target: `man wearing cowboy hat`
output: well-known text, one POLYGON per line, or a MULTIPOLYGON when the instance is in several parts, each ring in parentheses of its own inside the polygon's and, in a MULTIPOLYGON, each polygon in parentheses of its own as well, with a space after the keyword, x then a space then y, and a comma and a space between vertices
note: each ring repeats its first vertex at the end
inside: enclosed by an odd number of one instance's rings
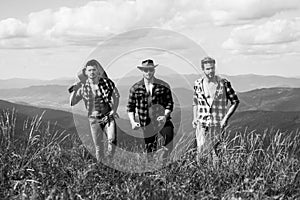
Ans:
POLYGON ((149 59, 142 61, 142 65, 136 67, 143 73, 143 78, 132 86, 130 89, 127 110, 131 125, 134 130, 141 128, 143 131, 145 144, 147 153, 151 152, 156 151, 157 147, 157 141, 156 139, 159 131, 164 138, 164 146, 169 152, 169 154, 172 149, 172 141, 174 134, 174 128, 170 115, 173 110, 174 103, 172 97, 170 86, 165 82, 161 80, 154 77, 155 69, 158 65, 154 64, 153 60, 149 59), (135 117, 135 113, 137 113, 139 121, 136 121, 135 117))

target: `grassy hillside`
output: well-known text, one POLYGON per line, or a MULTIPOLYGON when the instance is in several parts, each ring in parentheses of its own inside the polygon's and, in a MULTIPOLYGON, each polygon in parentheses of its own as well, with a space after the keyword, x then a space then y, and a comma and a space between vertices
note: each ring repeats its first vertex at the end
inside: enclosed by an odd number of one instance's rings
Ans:
POLYGON ((300 111, 300 103, 299 105, 300 97, 300 88, 262 88, 264 89, 259 89, 253 90, 248 92, 240 93, 241 104, 239 108, 239 110, 243 111, 248 110, 256 110, 279 111, 300 111))
POLYGON ((270 129, 279 130, 287 132, 293 131, 300 130, 300 112, 291 112, 269 111, 246 111, 244 112, 237 112, 232 118, 231 122, 230 129, 234 131, 236 130, 240 130, 240 131, 247 127, 251 130, 257 130, 261 132, 262 131, 267 128, 270 129))
MULTIPOLYGON (((0 101, 0 111, 5 110, 15 110, 15 115, 17 116, 15 125, 16 133, 16 137, 23 139, 27 135, 22 133, 24 129, 24 124, 28 121, 32 121, 32 119, 42 115, 43 116, 41 122, 44 129, 48 124, 52 127, 55 127, 61 131, 66 131, 65 134, 69 134, 73 137, 77 137, 81 139, 85 145, 91 145, 92 141, 89 124, 88 120, 86 116, 79 115, 64 111, 51 109, 47 108, 40 108, 32 106, 17 104, 1 100, 0 101)), ((139 144, 143 142, 141 139, 135 137, 134 134, 141 134, 137 132, 132 133, 130 125, 128 120, 121 119, 117 119, 117 124, 118 140, 121 145, 131 145, 139 144)))
POLYGON ((0 100, 0 110, 6 110, 6 109, 10 110, 14 109, 17 110, 17 113, 23 116, 29 117, 31 118, 36 116, 37 115, 41 115, 44 111, 43 120, 46 121, 51 121, 52 123, 56 123, 61 127, 67 130, 74 130, 73 114, 69 112, 45 108, 41 108, 33 106, 17 104, 6 101, 0 100))
POLYGON ((195 162, 195 153, 191 147, 193 140, 192 133, 183 141, 184 153, 177 157, 178 151, 177 145, 172 153, 169 164, 163 167, 148 171, 137 173, 141 169, 152 169, 152 165, 161 164, 160 157, 154 157, 154 160, 149 161, 146 156, 141 156, 116 153, 113 160, 109 163, 104 160, 96 164, 93 157, 81 143, 75 137, 72 148, 66 148, 61 144, 66 138, 57 134, 55 129, 44 129, 39 125, 42 119, 40 115, 21 131, 15 129, 16 115, 9 111, 0 113, 0 199, 118 199, 226 199, 298 199, 300 195, 300 155, 299 146, 300 142, 299 131, 295 137, 290 137, 288 132, 283 136, 279 131, 275 134, 258 134, 244 130, 245 134, 236 133, 234 140, 228 140, 225 133, 224 144, 222 150, 222 162, 218 165, 213 165, 205 156, 201 157, 199 163, 195 162), (28 130, 26 141, 15 140, 15 135, 22 134, 28 130), (268 146, 262 149, 266 135, 270 135, 268 146), (140 164, 145 162, 145 166, 140 164))
MULTIPOLYGON (((237 112, 232 116, 228 130, 235 131, 241 131, 246 127, 250 130, 264 131, 266 128, 270 129, 279 130, 290 132, 300 129, 300 111, 257 111, 249 111, 237 112)), ((90 136, 89 124, 85 115, 79 115, 64 111, 45 108, 39 108, 32 106, 16 104, 1 100, 0 101, 0 109, 11 109, 15 108, 20 116, 20 121, 17 125, 18 130, 22 128, 23 121, 37 115, 41 115, 44 111, 43 121, 47 122, 50 121, 65 130, 73 134, 79 133, 82 137, 87 137, 91 140, 90 136)), ((175 126, 175 132, 180 132, 179 128, 187 132, 195 131, 194 130, 191 125, 192 119, 192 113, 190 108, 180 108, 176 107, 172 114, 173 119, 172 120, 175 126)), ((142 134, 137 132, 132 131, 127 116, 126 116, 117 120, 119 136, 119 141, 125 143, 130 141, 137 142, 135 138, 135 134, 142 134)))

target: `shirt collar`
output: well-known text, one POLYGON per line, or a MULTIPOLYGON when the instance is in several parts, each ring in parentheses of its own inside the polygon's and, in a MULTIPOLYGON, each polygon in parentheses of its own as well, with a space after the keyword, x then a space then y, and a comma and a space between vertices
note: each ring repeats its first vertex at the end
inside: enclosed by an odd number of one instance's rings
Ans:
MULTIPOLYGON (((219 84, 221 80, 221 79, 222 78, 217 75, 215 75, 217 83, 219 84)), ((202 77, 200 81, 201 85, 201 88, 203 86, 203 82, 205 77, 202 77)))
MULTIPOLYGON (((91 83, 88 78, 85 82, 85 85, 89 85, 90 87, 91 83)), ((104 81, 102 77, 100 77, 99 80, 98 85, 102 84, 100 83, 104 81)))
MULTIPOLYGON (((142 78, 138 83, 139 86, 145 87, 144 78, 142 78)), ((153 85, 159 84, 158 83, 158 79, 154 77, 153 78, 153 85)))

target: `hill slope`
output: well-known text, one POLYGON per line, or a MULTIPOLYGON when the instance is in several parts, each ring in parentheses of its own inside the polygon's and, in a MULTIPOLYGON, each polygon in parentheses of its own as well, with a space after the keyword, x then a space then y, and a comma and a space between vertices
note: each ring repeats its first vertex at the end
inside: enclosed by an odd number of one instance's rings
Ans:
MULTIPOLYGON (((228 130, 234 132, 238 131, 243 133, 246 127, 249 130, 255 130, 261 133, 267 129, 280 130, 283 132, 287 131, 288 132, 300 130, 300 111, 294 111, 296 112, 288 111, 245 111, 241 112, 236 112, 232 117, 229 122, 228 130)), ((184 109, 180 111, 182 114, 181 116, 183 129, 187 133, 195 130, 191 127, 192 121, 192 114, 189 110, 184 109)))
MULTIPOLYGON (((238 109, 240 111, 255 110, 278 111, 300 111, 300 103, 300 88, 284 88, 267 88, 257 89, 246 92, 238 93, 241 103, 238 109)), ((63 110, 71 112, 71 108, 69 104, 69 96, 66 86, 52 85, 48 85, 44 86, 36 86, 20 89, 4 89, 0 90, 0 98, 9 101, 22 104, 28 104, 40 107, 45 107, 63 110)), ((193 91, 185 88, 172 88, 175 105, 182 107, 191 108, 192 98, 193 91)), ((119 111, 122 116, 126 116, 126 107, 128 96, 129 88, 125 86, 118 86, 120 94, 120 107, 119 111)), ((85 113, 85 109, 84 106, 77 106, 73 109, 77 113, 85 113)))
MULTIPOLYGON (((68 133, 76 137, 78 136, 85 145, 90 146, 93 144, 90 132, 89 123, 86 116, 74 115, 71 113, 63 111, 44 108, 39 108, 31 106, 15 104, 6 101, 0 100, 0 110, 11 110, 15 108, 17 112, 16 130, 16 134, 19 134, 19 138, 25 137, 23 129, 24 121, 37 115, 41 115, 45 111, 43 118, 44 123, 50 122, 53 127, 55 123, 55 127, 60 130, 67 130, 66 134, 68 133)), ((283 132, 288 132, 300 130, 300 111, 296 112, 270 111, 245 111, 243 112, 236 112, 230 120, 228 130, 234 132, 244 132, 245 128, 251 131, 254 130, 262 134, 266 129, 274 129, 276 132, 279 128, 283 132)), ((117 123, 118 143, 122 146, 134 146, 143 144, 142 134, 141 130, 135 131, 131 130, 130 124, 127 118, 123 119, 117 119, 117 123)), ((195 131, 192 127, 192 112, 186 108, 182 109, 176 108, 172 114, 172 118, 175 128, 175 134, 178 135, 187 134, 195 131)))
POLYGON ((239 95, 241 102, 239 109, 240 111, 253 110, 279 111, 300 111, 300 88, 264 88, 262 89, 258 89, 247 92, 241 93, 239 95))

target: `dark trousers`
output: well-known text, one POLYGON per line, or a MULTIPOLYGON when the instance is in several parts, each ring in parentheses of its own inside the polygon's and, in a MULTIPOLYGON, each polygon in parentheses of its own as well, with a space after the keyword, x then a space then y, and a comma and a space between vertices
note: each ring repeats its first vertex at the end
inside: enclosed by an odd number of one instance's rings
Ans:
POLYGON ((164 142, 163 146, 166 147, 170 153, 173 147, 173 142, 172 142, 174 135, 174 128, 173 123, 169 120, 167 120, 163 127, 159 127, 159 125, 154 124, 150 124, 147 126, 143 128, 144 138, 145 144, 145 148, 147 152, 148 153, 153 152, 157 150, 157 142, 158 133, 159 133, 163 136, 164 140, 164 142))

